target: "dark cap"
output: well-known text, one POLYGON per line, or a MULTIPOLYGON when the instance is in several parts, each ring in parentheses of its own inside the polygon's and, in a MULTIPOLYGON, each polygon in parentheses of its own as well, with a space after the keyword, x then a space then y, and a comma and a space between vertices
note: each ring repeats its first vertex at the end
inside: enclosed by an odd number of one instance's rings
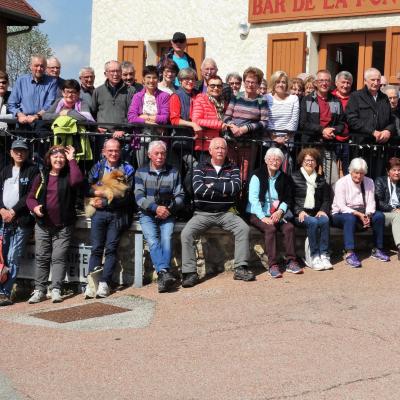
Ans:
POLYGON ((29 150, 27 143, 22 140, 16 140, 12 143, 11 148, 12 149, 18 149, 16 148, 22 149, 29 150))
POLYGON ((175 42, 182 41, 186 41, 186 35, 184 33, 180 32, 175 32, 172 38, 172 41, 175 42))

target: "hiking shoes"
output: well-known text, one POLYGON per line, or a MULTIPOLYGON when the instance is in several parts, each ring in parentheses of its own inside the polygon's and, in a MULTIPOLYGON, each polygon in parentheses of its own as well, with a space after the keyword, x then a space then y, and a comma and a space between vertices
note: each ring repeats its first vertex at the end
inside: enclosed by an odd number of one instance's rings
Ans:
POLYGON ((236 268, 235 267, 234 272, 233 279, 236 280, 251 281, 255 280, 255 276, 253 272, 249 270, 248 270, 247 266, 240 266, 236 268))
POLYGON ((199 278, 197 273, 195 272, 191 273, 187 273, 183 274, 182 283, 182 287, 186 288, 193 287, 199 283, 199 278))
POLYGON ((159 293, 163 293, 168 292, 176 281, 176 280, 169 271, 165 270, 161 270, 158 274, 158 291, 159 293))

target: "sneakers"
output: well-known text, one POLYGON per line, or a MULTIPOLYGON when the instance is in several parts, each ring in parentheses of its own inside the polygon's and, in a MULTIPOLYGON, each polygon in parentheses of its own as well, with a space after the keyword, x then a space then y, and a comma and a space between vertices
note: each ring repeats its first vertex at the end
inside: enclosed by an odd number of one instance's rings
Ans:
POLYGON ((305 264, 307 264, 307 266, 316 271, 320 271, 325 269, 324 265, 320 256, 318 255, 314 255, 316 256, 312 256, 310 262, 305 264))
POLYGON ((240 266, 236 268, 235 267, 234 272, 233 279, 236 280, 251 281, 255 280, 255 276, 253 272, 249 270, 248 270, 247 266, 240 266))
POLYGON ((329 270, 334 268, 333 267, 330 261, 330 258, 328 254, 322 254, 320 257, 321 263, 325 270, 329 270))
POLYGON ((13 303, 9 297, 8 297, 4 294, 0 294, 0 307, 3 306, 8 306, 13 304, 13 303))
POLYGON ((91 299, 95 298, 96 295, 92 288, 91 288, 89 284, 86 287, 84 294, 84 298, 87 299, 91 299))
POLYGON ((51 298, 53 303, 59 303, 63 301, 62 297, 61 296, 61 290, 57 288, 53 288, 51 291, 51 298))
POLYGON ((344 257, 345 262, 351 267, 354 268, 359 268, 361 267, 361 263, 359 259, 355 253, 353 252, 344 257))
POLYGON ((303 269, 301 268, 296 260, 294 260, 290 259, 286 266, 286 272, 288 272, 296 274, 301 274, 303 273, 303 269))
POLYGON ((168 270, 161 270, 158 274, 158 292, 161 293, 168 292, 176 281, 176 280, 168 270))
POLYGON ((105 298, 109 296, 110 294, 110 290, 108 284, 105 282, 99 282, 98 289, 96 293, 96 297, 101 298, 105 298))
POLYGON ((191 273, 189 273, 183 274, 182 283, 182 287, 185 288, 193 287, 199 283, 199 278, 197 273, 195 272, 191 273))
POLYGON ((38 303, 46 299, 46 295, 43 291, 39 290, 34 290, 34 291, 32 294, 32 295, 28 301, 29 304, 33 304, 38 303))
POLYGON ((384 262, 388 262, 390 261, 390 257, 383 252, 383 250, 376 248, 372 250, 371 257, 381 261, 384 262))
POLYGON ((278 265, 271 265, 273 266, 269 267, 269 272, 268 270, 269 275, 273 278, 280 278, 282 277, 282 273, 281 273, 278 265))

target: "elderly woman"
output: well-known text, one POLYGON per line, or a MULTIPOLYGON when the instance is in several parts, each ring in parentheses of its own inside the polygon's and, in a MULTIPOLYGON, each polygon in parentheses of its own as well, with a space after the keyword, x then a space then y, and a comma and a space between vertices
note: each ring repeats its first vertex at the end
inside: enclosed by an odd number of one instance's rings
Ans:
POLYGON ((383 93, 385 93, 388 97, 390 103, 392 114, 394 118, 397 136, 398 135, 399 137, 400 133, 400 114, 398 109, 399 95, 399 89, 397 86, 393 85, 387 85, 382 89, 381 89, 383 93))
POLYGON ((268 83, 266 79, 264 79, 266 78, 262 79, 258 92, 262 97, 268 93, 268 83))
POLYGON ((242 82, 242 77, 236 72, 232 72, 226 75, 226 82, 230 87, 234 96, 237 96, 239 93, 241 88, 242 82))
POLYGON ((292 273, 299 274, 303 272, 296 260, 294 226, 289 220, 291 216, 289 210, 292 200, 292 196, 293 184, 291 178, 280 170, 284 156, 281 150, 277 148, 271 148, 266 152, 265 159, 265 165, 255 171, 250 181, 249 190, 249 199, 246 212, 250 214, 250 223, 262 232, 264 236, 265 246, 265 251, 268 257, 269 273, 273 278, 278 278, 282 277, 277 258, 277 231, 281 231, 284 236, 284 243, 286 251, 286 257, 288 261, 286 265, 286 271, 292 273))
POLYGON ((308 76, 304 81, 304 96, 306 96, 314 92, 315 91, 314 80, 315 82, 315 77, 313 76, 308 76))
POLYGON ((46 288, 51 268, 52 273, 51 296, 53 302, 62 302, 61 287, 66 274, 67 256, 72 237, 76 214, 75 209, 76 190, 83 180, 82 174, 74 157, 75 149, 71 146, 52 146, 45 156, 45 168, 34 180, 27 198, 27 206, 36 217, 35 236, 35 254, 36 264, 35 289, 28 303, 38 303, 46 298, 46 288))
POLYGON ((301 100, 304 95, 304 89, 305 89, 303 80, 299 78, 293 78, 289 80, 289 88, 290 94, 295 95, 299 97, 299 101, 301 101, 301 100))
POLYGON ((390 260, 383 250, 384 231, 385 221, 384 214, 380 211, 376 211, 375 194, 374 182, 369 178, 365 176, 368 169, 365 160, 361 158, 354 158, 351 162, 349 168, 349 174, 336 181, 334 197, 332 208, 332 225, 343 229, 344 243, 344 259, 347 264, 354 268, 361 268, 361 263, 354 251, 355 247, 354 235, 357 228, 365 229, 373 227, 373 234, 374 246, 371 256, 381 261, 386 262, 390 260))
MULTIPOLYGON (((232 98, 225 113, 224 121, 228 126, 234 138, 253 139, 261 136, 263 131, 267 126, 268 111, 267 106, 267 102, 258 94, 258 90, 263 78, 263 73, 260 69, 253 67, 248 67, 243 74, 243 80, 245 89, 244 93, 232 98)), ((247 181, 248 173, 254 169, 254 165, 257 153, 256 145, 247 141, 239 141, 229 146, 229 157, 236 165, 240 166, 242 183, 247 181)))
POLYGON ((324 176, 317 173, 320 159, 320 154, 317 149, 311 148, 302 149, 298 156, 298 163, 301 168, 292 175, 294 186, 294 204, 293 208, 294 212, 296 225, 306 229, 310 252, 310 259, 306 259, 306 264, 311 268, 315 270, 323 270, 332 268, 329 255, 329 220, 328 216, 330 209, 330 190, 329 186, 326 182, 324 176))
POLYGON ((386 167, 387 174, 386 176, 378 177, 375 182, 375 196, 378 210, 383 212, 385 217, 385 226, 392 226, 392 232, 395 244, 398 250, 398 258, 400 261, 400 158, 393 157, 388 160, 386 167))
POLYGON ((176 92, 177 88, 174 83, 177 75, 179 71, 178 65, 172 60, 167 57, 161 65, 160 72, 162 75, 162 81, 158 83, 158 89, 167 93, 171 95, 176 92))

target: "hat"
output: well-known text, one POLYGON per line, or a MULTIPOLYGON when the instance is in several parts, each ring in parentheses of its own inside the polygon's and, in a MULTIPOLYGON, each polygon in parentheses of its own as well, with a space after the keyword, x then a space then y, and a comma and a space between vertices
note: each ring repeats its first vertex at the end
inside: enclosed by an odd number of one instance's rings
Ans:
POLYGON ((172 40, 173 42, 182 41, 186 41, 186 35, 184 33, 180 32, 175 32, 173 35, 172 40))
POLYGON ((16 140, 12 143, 11 148, 11 149, 15 149, 17 148, 22 149, 29 150, 27 143, 22 140, 16 140))

